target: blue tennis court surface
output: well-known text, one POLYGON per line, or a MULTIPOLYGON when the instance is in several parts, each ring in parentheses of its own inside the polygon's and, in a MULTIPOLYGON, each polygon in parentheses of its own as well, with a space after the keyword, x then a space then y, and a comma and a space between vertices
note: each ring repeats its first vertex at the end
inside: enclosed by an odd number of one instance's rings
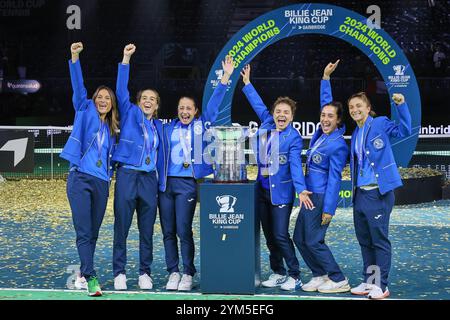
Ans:
MULTIPOLYGON (((75 243, 75 236, 69 208, 60 208, 53 210, 39 210, 40 196, 36 196, 36 208, 18 204, 9 209, 3 203, 0 214, 0 288, 33 289, 67 289, 67 281, 70 276, 70 266, 79 264, 75 243)), ((450 231, 450 200, 417 205, 399 206, 394 208, 391 219, 390 237, 393 249, 393 262, 390 281, 391 298, 404 299, 450 299, 449 235, 450 231)), ((328 231, 327 242, 352 286, 358 285, 362 279, 360 275, 362 262, 359 248, 354 231, 351 209, 339 209, 328 231)), ((96 254, 96 267, 103 290, 113 290, 112 258, 113 226, 112 197, 111 197, 99 238, 96 254)), ((154 293, 164 293, 167 276, 161 232, 158 218, 155 226, 154 245, 154 261, 152 267, 152 275, 154 282, 154 293)), ((130 234, 128 244, 128 290, 138 290, 137 282, 138 274, 138 233, 135 218, 130 234)), ((192 293, 200 293, 199 225, 198 206, 194 223, 194 235, 196 243, 196 263, 199 273, 195 278, 196 285, 192 293)), ((322 297, 327 295, 301 292, 287 293, 279 290, 259 288, 257 294, 322 297)), ((268 262, 268 253, 263 236, 261 242, 262 255, 261 259, 262 277, 266 278, 270 273, 268 262)), ((297 252, 300 262, 303 282, 308 282, 312 275, 297 252)), ((332 295, 349 299, 351 294, 332 295)), ((291 235, 295 221, 291 219, 291 235)))

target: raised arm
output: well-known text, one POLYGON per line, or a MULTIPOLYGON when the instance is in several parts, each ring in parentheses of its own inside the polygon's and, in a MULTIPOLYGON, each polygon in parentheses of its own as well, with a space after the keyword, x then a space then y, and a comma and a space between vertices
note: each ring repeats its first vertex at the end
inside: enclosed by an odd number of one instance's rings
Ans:
POLYGON ((222 102, 225 95, 229 79, 234 70, 234 65, 232 57, 227 55, 222 63, 222 67, 224 72, 220 82, 217 86, 210 98, 206 106, 206 108, 202 113, 202 120, 206 122, 214 123, 217 118, 219 111, 219 107, 222 102))
POLYGON ((119 64, 118 68, 118 72, 116 86, 116 93, 118 104, 119 114, 126 114, 128 110, 131 106, 130 97, 128 89, 129 73, 129 64, 132 54, 135 52, 136 48, 134 44, 128 44, 124 49, 123 54, 123 58, 122 63, 119 64))
POLYGON ((330 77, 331 75, 337 67, 338 64, 340 60, 338 59, 335 63, 331 63, 331 62, 325 67, 322 80, 321 79, 320 93, 321 105, 321 109, 327 104, 333 101, 331 86, 330 81, 330 77))
POLYGON ((242 78, 245 85, 243 89, 244 93, 261 122, 265 121, 270 117, 272 117, 267 107, 264 103, 259 95, 256 90, 250 82, 250 69, 251 71, 250 65, 246 65, 243 69, 241 73, 242 78))
POLYGON ((69 67, 72 87, 73 91, 73 95, 72 100, 75 111, 80 111, 87 106, 87 92, 84 83, 81 67, 79 60, 79 55, 83 49, 83 44, 80 42, 71 44, 71 60, 69 60, 69 67))
POLYGON ((411 135, 411 117, 408 106, 403 95, 398 93, 393 93, 392 99, 394 102, 396 104, 399 116, 399 125, 395 121, 391 121, 386 116, 384 125, 385 131, 390 137, 405 137, 411 135))

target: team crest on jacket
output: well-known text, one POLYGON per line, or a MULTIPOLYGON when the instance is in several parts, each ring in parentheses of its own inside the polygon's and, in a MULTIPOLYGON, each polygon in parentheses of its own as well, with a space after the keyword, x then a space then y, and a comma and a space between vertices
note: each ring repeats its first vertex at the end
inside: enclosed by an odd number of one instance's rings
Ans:
POLYGON ((283 165, 287 163, 287 156, 285 155, 280 155, 279 158, 279 164, 283 165))
POLYGON ((380 138, 378 138, 374 140, 373 145, 375 149, 380 149, 384 147, 384 141, 380 138))
POLYGON ((321 155, 316 153, 316 154, 313 155, 312 159, 315 164, 320 164, 322 161, 322 157, 321 155))

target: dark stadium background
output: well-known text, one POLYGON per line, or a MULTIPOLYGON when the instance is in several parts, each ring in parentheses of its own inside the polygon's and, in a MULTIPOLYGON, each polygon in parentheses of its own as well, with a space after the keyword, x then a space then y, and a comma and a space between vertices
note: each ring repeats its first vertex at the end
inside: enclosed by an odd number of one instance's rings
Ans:
MULTIPOLYGON (((70 57, 69 43, 82 40, 84 48, 81 58, 88 94, 92 94, 97 85, 105 84, 115 88, 117 64, 121 60, 123 48, 128 43, 136 43, 137 51, 132 60, 130 90, 132 96, 141 87, 154 87, 159 91, 162 99, 160 118, 176 117, 177 98, 182 94, 194 94, 200 106, 205 81, 212 63, 223 46, 241 27, 263 13, 299 1, 247 0, 218 1, 214 0, 150 1, 105 1, 60 1, 46 0, 24 1, 1 0, 0 5, 0 67, 4 79, 20 79, 20 72, 24 78, 38 80, 43 88, 35 94, 0 93, 0 125, 46 125, 63 126, 72 124, 74 113, 71 103, 71 90, 67 61, 70 57), (80 6, 82 14, 82 30, 68 30, 66 26, 67 7, 72 4, 80 6), (15 6, 20 9, 20 2, 27 9, 14 11, 15 6)), ((378 114, 389 114, 389 101, 379 74, 369 59, 357 49, 342 40, 326 36, 304 35, 281 40, 262 51, 252 62, 252 81, 268 105, 279 95, 289 95, 299 102, 295 121, 318 121, 319 109, 319 81, 325 64, 340 57, 341 63, 333 77, 335 99, 345 102, 350 94, 364 89, 368 93, 378 114)), ((447 57, 440 69, 434 67, 433 56, 438 47, 446 55, 450 55, 449 1, 417 0, 413 1, 327 1, 367 16, 366 8, 373 3, 381 8, 381 25, 404 51, 412 66, 419 84, 422 102, 422 126, 448 125, 448 101, 450 86, 450 68, 447 57)), ((241 91, 240 83, 233 97, 232 121, 244 124, 257 119, 241 91)), ((347 115, 347 134, 354 127, 347 115)))

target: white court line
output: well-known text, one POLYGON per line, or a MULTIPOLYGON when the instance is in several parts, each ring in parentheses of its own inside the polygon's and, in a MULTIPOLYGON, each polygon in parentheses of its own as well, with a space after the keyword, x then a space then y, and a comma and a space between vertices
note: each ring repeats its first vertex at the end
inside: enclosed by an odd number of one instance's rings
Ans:
MULTIPOLYGON (((450 224, 446 222, 442 222, 430 224, 425 222, 421 223, 415 223, 401 222, 390 220, 389 226, 400 226, 423 227, 429 227, 442 228, 446 228, 450 227, 450 224)), ((351 221, 352 217, 352 213, 343 213, 348 215, 342 217, 342 219, 338 216, 337 215, 335 219, 334 217, 334 224, 353 225, 354 225, 353 221, 351 221)), ((293 210, 290 217, 290 221, 293 221, 297 219, 298 213, 299 212, 295 212, 293 210)), ((299 207, 294 207, 294 210, 299 207)), ((392 218, 392 213, 391 215, 391 220, 392 218)))
MULTIPOLYGON (((213 297, 218 296, 218 297, 231 295, 229 296, 256 297, 281 298, 288 298, 291 300, 301 299, 318 300, 363 300, 365 301, 370 299, 362 297, 348 297, 326 296, 312 296, 290 295, 259 294, 251 295, 227 294, 213 294, 191 293, 185 293, 179 292, 175 293, 167 292, 155 292, 133 291, 102 291, 103 293, 114 294, 130 294, 155 295, 185 295, 204 296, 202 295, 213 297)), ((85 290, 52 289, 30 289, 8 288, 0 288, 0 292, 3 291, 14 291, 37 292, 56 292, 85 293, 85 290)), ((387 300, 416 300, 414 299, 396 299, 390 298, 387 300)))
MULTIPOLYGON (((435 224, 420 224, 396 222, 391 220, 389 224, 389 226, 402 226, 421 227, 429 227, 442 228, 442 227, 446 228, 450 227, 450 224, 443 223, 435 224)), ((350 221, 339 221, 337 220, 333 222, 336 224, 343 224, 354 225, 354 223, 350 221)))

